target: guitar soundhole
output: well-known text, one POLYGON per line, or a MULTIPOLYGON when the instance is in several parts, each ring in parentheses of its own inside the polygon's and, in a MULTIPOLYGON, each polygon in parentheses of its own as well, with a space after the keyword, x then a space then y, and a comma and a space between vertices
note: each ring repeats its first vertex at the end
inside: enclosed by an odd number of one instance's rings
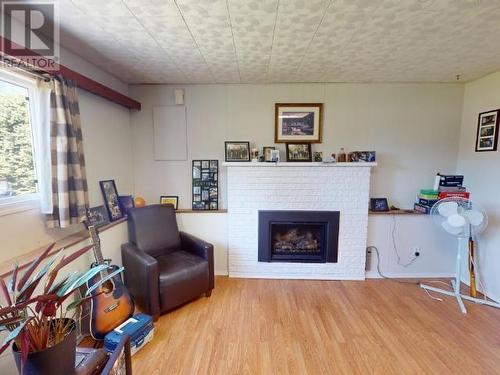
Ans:
POLYGON ((102 292, 103 292, 106 294, 112 293, 114 288, 113 283, 110 281, 112 280, 108 280, 102 284, 101 287, 102 292))

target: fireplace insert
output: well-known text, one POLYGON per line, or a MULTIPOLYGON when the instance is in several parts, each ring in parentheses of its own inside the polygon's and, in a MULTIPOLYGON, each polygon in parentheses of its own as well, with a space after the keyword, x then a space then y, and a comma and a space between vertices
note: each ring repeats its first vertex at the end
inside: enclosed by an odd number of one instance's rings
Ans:
POLYGON ((338 249, 339 211, 259 211, 259 237, 258 260, 265 262, 337 262, 338 249))

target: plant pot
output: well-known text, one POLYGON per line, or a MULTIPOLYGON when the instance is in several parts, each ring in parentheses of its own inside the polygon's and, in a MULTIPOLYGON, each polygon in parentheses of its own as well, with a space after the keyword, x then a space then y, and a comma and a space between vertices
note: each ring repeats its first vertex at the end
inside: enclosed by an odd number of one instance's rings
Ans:
MULTIPOLYGON (((27 360, 24 366, 22 375, 67 375, 74 374, 75 368, 76 338, 76 323, 72 319, 72 328, 69 334, 60 342, 54 346, 41 351, 28 354, 27 360)), ((14 342, 13 350, 16 366, 21 375, 21 353, 14 342)))

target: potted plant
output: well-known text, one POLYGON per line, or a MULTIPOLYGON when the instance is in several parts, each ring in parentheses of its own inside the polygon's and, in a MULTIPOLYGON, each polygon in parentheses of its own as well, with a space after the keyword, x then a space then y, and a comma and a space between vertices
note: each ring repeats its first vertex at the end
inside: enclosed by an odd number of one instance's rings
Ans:
MULTIPOLYGON (((0 277, 0 288, 7 306, 0 306, 0 330, 6 330, 11 331, 0 346, 0 354, 8 348, 11 343, 19 372, 23 374, 70 374, 74 372, 76 340, 76 322, 83 303, 93 297, 87 294, 71 302, 68 299, 94 276, 108 267, 107 265, 98 265, 84 272, 75 271, 58 277, 61 269, 89 250, 93 245, 87 246, 66 257, 62 249, 47 260, 49 254, 55 244, 52 244, 30 264, 24 274, 20 277, 18 265, 12 270, 10 278, 7 283, 0 277)), ((124 269, 120 269, 103 278, 89 289, 94 289, 124 269)))

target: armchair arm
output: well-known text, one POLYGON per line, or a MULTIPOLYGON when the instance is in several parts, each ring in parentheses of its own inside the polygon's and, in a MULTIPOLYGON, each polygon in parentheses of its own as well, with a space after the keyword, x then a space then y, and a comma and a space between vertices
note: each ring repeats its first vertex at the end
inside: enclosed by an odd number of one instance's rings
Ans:
POLYGON ((209 269, 209 286, 208 291, 211 291, 214 287, 214 249, 213 245, 207 242, 185 232, 180 232, 181 241, 181 245, 183 250, 188 251, 203 258, 208 261, 209 269))
POLYGON ((143 251, 139 250, 136 246, 131 243, 126 243, 121 246, 122 262, 125 269, 124 274, 125 284, 128 289, 142 308, 156 320, 160 314, 159 291, 158 287, 159 279, 159 272, 157 260, 143 251))

